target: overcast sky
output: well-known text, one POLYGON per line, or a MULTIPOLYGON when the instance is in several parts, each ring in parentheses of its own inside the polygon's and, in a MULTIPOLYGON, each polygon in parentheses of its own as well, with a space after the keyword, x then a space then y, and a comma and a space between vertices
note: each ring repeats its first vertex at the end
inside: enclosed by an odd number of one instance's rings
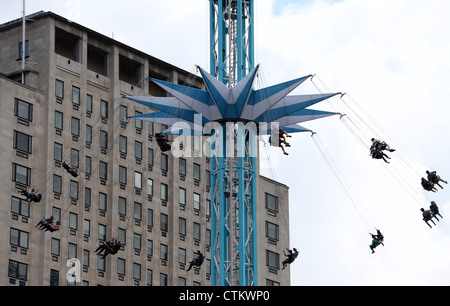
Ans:
MULTIPOLYGON (((302 124, 318 133, 312 138, 310 133, 295 134, 290 140, 289 156, 281 155, 279 149, 261 146, 262 174, 289 185, 291 247, 299 248, 300 256, 291 266, 292 285, 450 285, 450 195, 450 186, 446 185, 435 194, 423 190, 419 182, 426 169, 435 170, 446 180, 450 180, 450 123, 450 38, 448 34, 450 1, 444 0, 343 0, 337 1, 315 0, 257 0, 255 6, 256 38, 256 62, 262 64, 257 86, 269 86, 305 75, 316 74, 313 79, 304 83, 295 93, 342 92, 347 94, 316 105, 315 109, 336 111, 347 114, 347 118, 334 116, 302 124), (367 150, 372 136, 385 138, 397 152, 389 153, 391 164, 371 159, 367 150), (431 229, 421 220, 420 207, 428 208, 430 200, 437 201, 444 219, 431 229), (385 236, 385 247, 379 246, 373 255, 369 248, 371 226, 380 228, 385 236)), ((69 0, 65 1, 27 0, 27 14, 42 10, 51 11, 193 73, 196 64, 209 70, 209 17, 208 0, 151 0, 105 1, 69 0)), ((22 1, 0 0, 0 23, 21 17, 22 1)))

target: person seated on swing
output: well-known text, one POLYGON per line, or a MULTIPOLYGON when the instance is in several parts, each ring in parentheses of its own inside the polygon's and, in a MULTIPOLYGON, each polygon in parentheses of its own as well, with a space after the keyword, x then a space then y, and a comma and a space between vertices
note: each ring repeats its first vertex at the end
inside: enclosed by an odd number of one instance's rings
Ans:
POLYGON ((372 237, 372 244, 369 246, 372 251, 372 254, 376 252, 374 250, 378 245, 382 244, 384 246, 383 242, 384 238, 384 237, 379 229, 377 229, 377 233, 376 235, 369 233, 372 237))
POLYGON ((196 256, 189 264, 189 266, 187 270, 185 271, 187 271, 191 270, 192 266, 196 266, 200 267, 202 264, 204 260, 204 257, 202 253, 201 253, 199 249, 195 254, 196 254, 196 256))
POLYGON ((439 209, 435 201, 431 201, 430 210, 431 214, 432 212, 433 218, 434 216, 437 220, 439 219, 435 216, 438 215, 442 218, 444 218, 440 215, 439 210, 439 209))
MULTIPOLYGON (((284 146, 282 145, 284 144, 288 147, 290 147, 290 144, 286 142, 285 138, 284 137, 284 133, 288 134, 281 129, 281 128, 279 129, 283 131, 283 134, 282 132, 279 131, 279 135, 278 146, 279 147, 281 148, 284 154, 285 155, 289 155, 285 150, 284 146)), ((272 146, 277 145, 274 143, 272 143, 271 139, 271 135, 269 138, 269 144, 272 146)), ((290 137, 292 136, 287 136, 290 137)))
POLYGON ((108 241, 106 241, 102 242, 99 246, 94 252, 98 252, 97 255, 101 255, 106 256, 103 254, 101 254, 104 250, 106 254, 106 250, 108 249, 112 249, 116 244, 117 239, 115 238, 113 238, 108 241))
POLYGON ((19 191, 22 195, 25 195, 28 201, 31 202, 35 202, 37 203, 41 201, 42 197, 42 195, 40 194, 36 194, 36 190, 33 188, 32 187, 31 191, 29 187, 26 188, 28 189, 19 191))
POLYGON ((428 191, 436 192, 438 188, 434 187, 434 184, 426 179, 425 178, 421 178, 421 184, 424 189, 428 191))
POLYGON ((59 230, 60 222, 60 221, 53 222, 53 216, 49 217, 51 218, 44 219, 40 221, 36 227, 41 230, 44 229, 46 230, 44 231, 48 231, 52 232, 57 231, 59 230))
POLYGON ((109 247, 104 250, 104 254, 103 254, 102 258, 105 258, 108 254, 112 254, 113 255, 117 253, 120 249, 122 245, 121 242, 116 239, 117 240, 114 240, 113 244, 110 244, 109 247))
POLYGON ((78 172, 76 168, 65 161, 62 164, 63 168, 74 177, 77 177, 78 176, 78 172))
POLYGON ((377 149, 372 151, 372 148, 371 150, 371 155, 373 159, 383 159, 386 163, 390 163, 390 162, 386 160, 391 158, 385 154, 382 150, 377 149))
POLYGON ((171 150, 171 145, 168 143, 169 141, 165 135, 161 133, 156 133, 155 136, 157 142, 162 152, 171 150))
POLYGON ((51 232, 58 231, 60 226, 60 221, 55 221, 57 222, 53 222, 47 225, 46 226, 45 231, 49 231, 51 232))
POLYGON ((433 215, 431 211, 430 210, 426 210, 423 208, 421 208, 423 219, 430 228, 432 228, 432 226, 427 222, 430 221, 435 225, 436 225, 432 219, 433 215))
POLYGON ((386 150, 390 152, 394 152, 396 150, 391 148, 390 147, 386 142, 373 138, 371 138, 372 143, 371 147, 371 151, 374 150, 386 150))
POLYGON ((293 248, 294 251, 291 250, 287 248, 285 249, 289 252, 288 253, 287 255, 283 249, 283 252, 286 257, 287 257, 282 263, 283 265, 282 270, 284 270, 286 268, 287 264, 292 264, 290 263, 294 262, 297 257, 299 253, 296 248, 293 248))
POLYGON ((427 169, 426 174, 427 172, 427 178, 431 183, 436 184, 442 189, 444 188, 438 183, 441 181, 447 184, 447 181, 444 180, 440 178, 440 176, 436 174, 436 171, 428 171, 427 169))
POLYGON ((289 134, 281 128, 279 128, 279 140, 280 142, 285 144, 288 147, 290 147, 290 144, 287 142, 286 137, 292 137, 291 135, 287 135, 289 134))
POLYGON ((41 230, 45 228, 47 224, 48 225, 51 224, 53 221, 54 217, 52 216, 48 217, 50 218, 44 219, 44 218, 38 222, 38 223, 35 227, 41 230))

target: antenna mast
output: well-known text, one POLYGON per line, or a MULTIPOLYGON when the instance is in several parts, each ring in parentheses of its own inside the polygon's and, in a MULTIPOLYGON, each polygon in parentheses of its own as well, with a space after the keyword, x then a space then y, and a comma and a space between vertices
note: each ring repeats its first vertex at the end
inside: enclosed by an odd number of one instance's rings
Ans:
POLYGON ((26 61, 25 63, 26 46, 26 42, 25 39, 26 39, 25 35, 26 29, 26 24, 25 5, 25 0, 23 0, 23 15, 22 26, 22 39, 21 58, 21 73, 22 75, 21 80, 22 84, 25 84, 25 73, 24 73, 26 61))

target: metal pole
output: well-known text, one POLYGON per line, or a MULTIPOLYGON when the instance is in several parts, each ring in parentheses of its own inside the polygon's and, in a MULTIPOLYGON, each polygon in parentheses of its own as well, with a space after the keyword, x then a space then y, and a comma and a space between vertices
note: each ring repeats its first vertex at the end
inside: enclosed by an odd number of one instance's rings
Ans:
POLYGON ((24 73, 25 67, 25 60, 26 46, 25 48, 26 43, 25 38, 26 40, 25 34, 26 28, 26 24, 25 5, 25 0, 23 0, 23 7, 22 34, 22 41, 21 60, 22 58, 21 65, 21 72, 22 70, 21 76, 22 74, 21 80, 22 84, 25 84, 25 77, 24 73))

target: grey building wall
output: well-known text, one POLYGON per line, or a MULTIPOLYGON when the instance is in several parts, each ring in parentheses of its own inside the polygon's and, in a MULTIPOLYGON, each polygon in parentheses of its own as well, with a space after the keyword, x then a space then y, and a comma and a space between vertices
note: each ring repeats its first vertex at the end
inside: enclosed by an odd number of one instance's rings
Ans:
MULTIPOLYGON (((126 95, 166 95, 158 87, 149 82, 148 77, 154 77, 199 88, 203 86, 201 79, 183 70, 51 13, 40 12, 32 17, 35 21, 26 23, 29 53, 25 75, 25 85, 18 83, 21 79, 19 45, 21 41, 21 25, 19 21, 0 25, 0 106, 1 141, 0 163, 4 180, 0 187, 0 195, 6 204, 0 207, 0 227, 3 233, 1 241, 5 247, 0 250, 0 284, 5 285, 67 285, 68 257, 80 258, 81 282, 85 285, 164 285, 194 284, 209 285, 210 248, 208 239, 210 226, 207 203, 211 196, 206 177, 210 162, 201 152, 187 146, 186 173, 180 174, 180 158, 167 153, 168 169, 162 169, 162 155, 152 135, 162 129, 159 124, 150 125, 146 122, 124 121, 122 110, 126 110, 128 116, 148 112, 148 108, 122 97, 126 95), (16 164, 30 170, 30 186, 36 188, 43 196, 41 203, 30 203, 28 212, 16 209, 20 196, 18 191, 28 185, 14 178, 16 164), (102 238, 119 237, 126 245, 119 253, 102 261, 94 252, 102 238), (34 226, 41 218, 59 214, 62 230, 52 233, 37 230, 34 226), (32 140, 31 152, 13 148, 16 131, 28 135, 32 140), (17 98, 32 106, 32 120, 22 120, 15 110, 17 98), (185 271, 196 250, 201 250, 207 260, 201 268, 185 271), (73 178, 60 166, 63 160, 77 162, 80 176, 73 178), (194 209, 194 193, 200 196, 200 209, 194 209), (60 80, 64 84, 63 97, 57 93, 57 84, 60 80), (180 203, 180 187, 186 191, 186 203, 180 203), (167 200, 161 198, 162 186, 168 186, 167 200), (200 168, 200 179, 194 179, 194 164, 200 168), (194 228, 200 227, 200 236, 194 239, 194 228), (180 222, 186 223, 185 234, 180 232, 180 222), (107 102, 108 115, 102 114, 102 107, 107 102), (102 165, 107 165, 106 178, 101 173, 102 165), (118 203, 126 198, 126 211, 118 203), (79 92, 80 101, 74 99, 74 90, 79 92), (126 181, 119 173, 126 168, 126 181), (62 114, 62 127, 56 123, 62 114), (88 103, 88 97, 92 97, 92 109, 88 103), (55 147, 62 147, 60 157, 55 147), (166 249, 168 258, 160 257, 166 249), (150 179, 152 183, 152 190, 147 186, 150 179), (106 197, 106 207, 100 204, 106 197), (167 229, 162 223, 167 217, 167 229), (123 145, 126 136, 126 152, 123 145), (153 160, 148 158, 153 151, 153 160)), ((282 249, 289 245, 288 187, 258 175, 258 234, 260 243, 258 247, 259 285, 273 284, 290 285, 290 271, 268 266, 267 251, 278 253, 283 261, 282 249), (278 211, 268 210, 265 204, 267 192, 278 199, 278 211), (276 225, 278 233, 276 240, 267 236, 267 222, 276 225)))

